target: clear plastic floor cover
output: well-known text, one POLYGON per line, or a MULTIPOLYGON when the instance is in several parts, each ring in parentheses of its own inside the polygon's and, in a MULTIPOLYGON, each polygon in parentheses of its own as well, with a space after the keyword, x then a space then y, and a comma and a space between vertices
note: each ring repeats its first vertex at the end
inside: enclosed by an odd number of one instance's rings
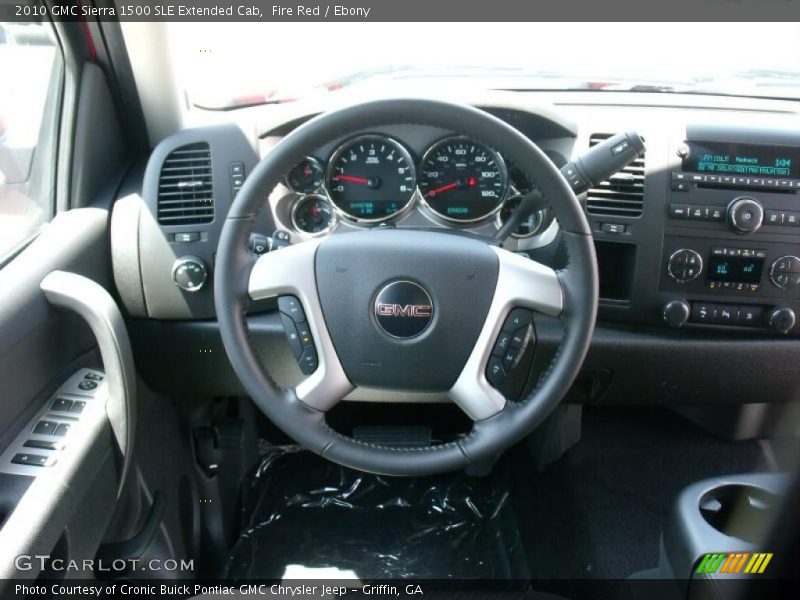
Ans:
POLYGON ((400 478, 377 476, 340 467, 296 446, 268 446, 259 465, 242 484, 242 531, 230 554, 225 573, 229 579, 259 579, 304 578, 320 570, 362 580, 395 578, 464 579, 502 579, 527 578, 527 568, 503 470, 498 468, 492 476, 478 478, 459 473, 428 477, 400 478))

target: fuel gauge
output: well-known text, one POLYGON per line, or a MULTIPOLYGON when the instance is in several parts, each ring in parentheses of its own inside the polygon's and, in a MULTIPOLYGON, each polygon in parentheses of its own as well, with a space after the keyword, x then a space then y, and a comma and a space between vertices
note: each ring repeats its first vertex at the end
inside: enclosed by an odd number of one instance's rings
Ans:
POLYGON ((293 207, 291 215, 293 224, 296 229, 303 232, 316 235, 328 232, 331 228, 335 219, 332 207, 329 201, 324 196, 317 194, 309 194, 299 199, 293 207))
POLYGON ((324 177, 324 170, 322 164, 316 159, 312 157, 307 157, 293 167, 286 176, 285 181, 286 185, 294 192, 302 194, 308 194, 317 190, 322 186, 324 177))

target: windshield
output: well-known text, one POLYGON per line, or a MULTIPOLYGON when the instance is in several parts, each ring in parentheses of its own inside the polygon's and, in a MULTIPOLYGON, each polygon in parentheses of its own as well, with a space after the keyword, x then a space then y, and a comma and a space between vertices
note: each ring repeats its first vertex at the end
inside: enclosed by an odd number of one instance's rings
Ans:
POLYGON ((244 23, 229 25, 215 23, 170 24, 173 53, 191 106, 216 109, 265 103, 287 102, 319 94, 333 94, 345 88, 370 88, 383 92, 394 90, 421 94, 462 89, 565 90, 675 92, 787 98, 800 99, 800 25, 796 23, 751 24, 747 23, 522 23, 493 24, 473 23, 244 23))

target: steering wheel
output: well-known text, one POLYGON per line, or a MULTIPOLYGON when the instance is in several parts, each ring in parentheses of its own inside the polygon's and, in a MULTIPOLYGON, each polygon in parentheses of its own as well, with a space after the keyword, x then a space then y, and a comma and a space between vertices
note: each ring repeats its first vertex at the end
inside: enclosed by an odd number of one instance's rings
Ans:
POLYGON ((476 108, 433 100, 399 99, 369 102, 320 115, 294 130, 275 146, 253 170, 234 201, 222 229, 215 269, 215 299, 218 321, 227 355, 243 386, 268 418, 301 445, 339 464, 366 471, 390 475, 424 475, 460 469, 493 458, 534 429, 561 401, 579 371, 592 335, 597 308, 598 274, 591 233, 580 203, 556 167, 534 143, 506 123, 476 108), (526 172, 549 204, 559 225, 568 256, 566 267, 558 271, 475 238, 443 232, 384 228, 336 235, 292 245, 256 258, 248 249, 248 236, 267 195, 291 168, 318 147, 362 129, 399 124, 422 124, 456 131, 499 151, 526 172), (357 386, 386 389, 445 392, 473 421, 471 432, 454 441, 425 447, 396 447, 367 443, 338 433, 327 425, 324 414, 357 386), (529 396, 511 403, 487 380, 487 365, 504 322, 519 307, 561 318, 565 330, 557 353, 529 396), (293 389, 280 389, 262 366, 249 340, 245 310, 250 301, 278 296, 303 318, 313 339, 315 370, 293 389))

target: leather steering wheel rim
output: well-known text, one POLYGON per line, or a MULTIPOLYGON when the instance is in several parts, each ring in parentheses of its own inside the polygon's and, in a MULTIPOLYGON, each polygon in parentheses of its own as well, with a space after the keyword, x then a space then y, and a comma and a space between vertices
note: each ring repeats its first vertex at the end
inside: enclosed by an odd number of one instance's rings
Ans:
POLYGON ((255 167, 234 201, 223 225, 215 266, 215 304, 223 343, 233 368, 247 392, 271 421, 303 446, 339 464, 366 471, 390 475, 424 475, 460 469, 494 457, 529 433, 557 406, 576 377, 589 346, 594 327, 598 293, 598 273, 590 229, 580 203, 556 167, 534 143, 506 123, 479 109, 446 102, 416 99, 394 99, 369 102, 317 116, 287 135, 255 167), (365 443, 340 434, 326 425, 324 412, 302 401, 294 390, 279 388, 263 367, 250 342, 244 311, 251 299, 251 278, 257 258, 248 251, 248 238, 257 215, 270 191, 279 183, 285 173, 309 153, 331 141, 351 135, 353 130, 404 124, 426 125, 456 131, 495 149, 526 172, 550 206, 559 225, 567 256, 566 267, 556 272, 564 303, 558 315, 565 329, 559 349, 531 393, 521 401, 505 404, 496 414, 475 421, 471 433, 452 442, 426 447, 391 447, 365 443))

